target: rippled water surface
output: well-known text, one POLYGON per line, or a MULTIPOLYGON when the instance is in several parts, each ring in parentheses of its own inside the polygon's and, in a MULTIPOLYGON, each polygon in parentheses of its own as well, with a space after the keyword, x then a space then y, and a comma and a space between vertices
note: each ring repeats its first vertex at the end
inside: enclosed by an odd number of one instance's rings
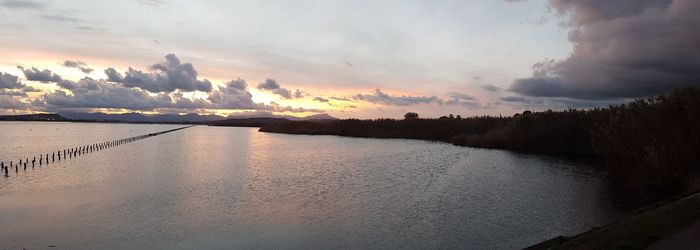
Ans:
MULTIPOLYGON (((475 149, 425 141, 369 139, 260 133, 257 129, 197 126, 24 171, 0 178, 0 248, 42 248, 53 246, 66 249, 81 248, 433 248, 513 248, 524 247, 555 236, 576 233, 610 221, 618 212, 607 193, 602 174, 587 166, 559 159, 494 150, 475 149)), ((0 122, 0 161, 8 162, 69 147, 134 136, 179 127, 175 125, 160 125, 0 122)))

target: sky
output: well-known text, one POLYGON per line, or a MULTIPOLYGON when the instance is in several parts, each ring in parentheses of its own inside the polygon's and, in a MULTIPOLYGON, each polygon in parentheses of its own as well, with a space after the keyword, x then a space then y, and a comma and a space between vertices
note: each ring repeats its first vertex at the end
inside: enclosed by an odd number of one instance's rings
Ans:
POLYGON ((0 114, 15 114, 69 111, 119 113, 123 112, 238 115, 243 112, 302 116, 325 113, 341 118, 400 118, 407 112, 418 112, 422 117, 500 115, 508 116, 526 110, 587 108, 627 102, 633 99, 668 93, 676 88, 700 83, 700 16, 693 13, 700 8, 700 0, 465 0, 309 1, 218 1, 135 0, 123 1, 67 0, 0 0, 0 114))

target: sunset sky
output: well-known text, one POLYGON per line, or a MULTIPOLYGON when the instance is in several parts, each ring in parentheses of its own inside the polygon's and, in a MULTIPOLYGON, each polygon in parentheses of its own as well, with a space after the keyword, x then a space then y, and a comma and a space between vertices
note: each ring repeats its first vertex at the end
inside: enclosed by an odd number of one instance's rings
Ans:
POLYGON ((526 109, 535 110, 595 107, 626 102, 635 98, 667 93, 677 87, 700 83, 700 14, 700 1, 694 0, 509 0, 467 1, 461 0, 423 1, 400 0, 376 1, 185 1, 163 0, 99 1, 89 0, 0 0, 0 114, 72 111, 91 112, 195 113, 228 115, 240 112, 261 112, 301 116, 322 113, 342 118, 400 117, 409 110, 430 118, 452 113, 464 116, 485 115, 511 115, 526 109))

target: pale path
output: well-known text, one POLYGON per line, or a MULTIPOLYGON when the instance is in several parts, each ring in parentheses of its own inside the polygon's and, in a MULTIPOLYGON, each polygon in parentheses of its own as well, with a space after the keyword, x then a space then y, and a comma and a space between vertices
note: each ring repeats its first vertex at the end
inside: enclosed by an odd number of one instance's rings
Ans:
POLYGON ((673 249, 677 250, 686 249, 696 249, 700 248, 700 219, 687 227, 671 234, 671 235, 659 241, 652 245, 649 249, 673 249))

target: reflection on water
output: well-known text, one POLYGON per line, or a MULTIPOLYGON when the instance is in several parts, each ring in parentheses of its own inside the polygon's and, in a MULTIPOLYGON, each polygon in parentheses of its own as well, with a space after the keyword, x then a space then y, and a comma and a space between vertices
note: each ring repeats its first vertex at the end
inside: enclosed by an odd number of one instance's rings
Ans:
MULTIPOLYGON (((438 143, 410 140, 387 140, 258 133, 255 129, 198 126, 106 150, 0 179, 0 248, 41 248, 52 245, 64 248, 193 248, 224 248, 247 247, 272 248, 465 248, 510 248, 523 247, 551 237, 578 232, 609 221, 618 212, 606 193, 601 174, 586 166, 553 158, 510 153, 505 151, 473 149, 438 143)), ((23 157, 61 148, 168 129, 178 126, 155 125, 45 123, 0 123, 0 160, 23 157)))

